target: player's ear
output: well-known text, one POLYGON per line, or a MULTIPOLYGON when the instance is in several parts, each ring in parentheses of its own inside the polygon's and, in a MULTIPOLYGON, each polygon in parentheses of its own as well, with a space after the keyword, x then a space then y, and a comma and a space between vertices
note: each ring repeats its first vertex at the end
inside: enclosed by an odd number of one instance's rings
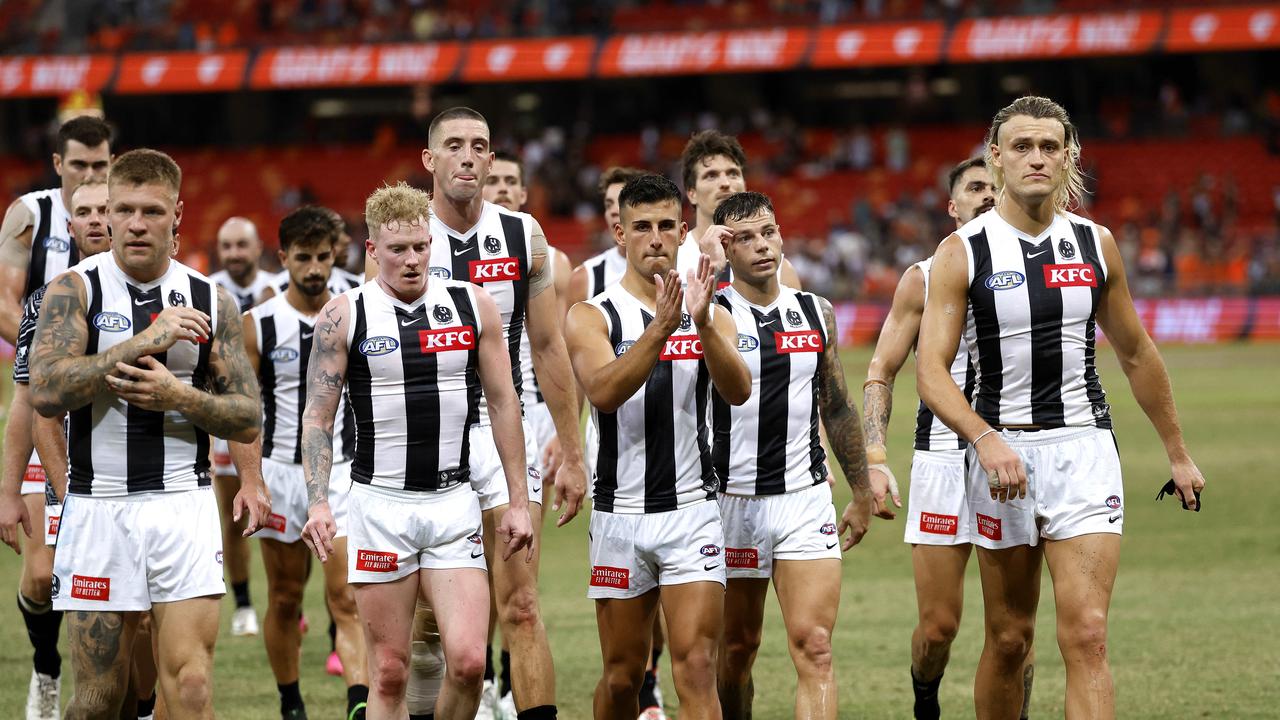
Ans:
POLYGON ((182 219, 184 206, 184 201, 178 200, 175 205, 174 216, 173 231, 175 234, 182 219))
POLYGON ((62 174, 62 157, 60 153, 54 152, 51 157, 53 166, 56 174, 60 177, 62 174))
POLYGON ((430 148, 424 148, 421 156, 424 169, 433 174, 434 174, 434 162, 432 153, 430 148))

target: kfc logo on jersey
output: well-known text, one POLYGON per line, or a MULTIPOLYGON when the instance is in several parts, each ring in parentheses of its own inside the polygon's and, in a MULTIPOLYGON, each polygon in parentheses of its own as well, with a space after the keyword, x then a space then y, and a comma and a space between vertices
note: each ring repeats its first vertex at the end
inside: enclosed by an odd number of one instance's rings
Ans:
POLYGON ((739 548, 725 547, 725 559, 727 568, 759 568, 759 563, 758 550, 755 548, 739 548))
POLYGON ((419 331, 420 348, 423 353, 432 353, 453 350, 470 350, 476 348, 476 340, 474 328, 470 326, 465 326, 458 328, 449 328, 437 330, 427 330, 419 331))
POLYGON ((937 514, 926 512, 921 512, 920 519, 920 531, 925 533, 956 536, 958 528, 958 516, 950 515, 937 514))
POLYGON ((1094 267, 1089 264, 1057 264, 1044 266, 1043 271, 1046 288, 1079 287, 1097 287, 1097 281, 1094 267))
POLYGON ((471 282, 478 284, 503 281, 515 281, 521 278, 518 259, 513 257, 507 257, 490 260, 470 261, 469 266, 469 274, 471 282))
POLYGON ((660 355, 660 360, 666 361, 679 360, 700 360, 703 356, 703 349, 699 336, 676 336, 668 338, 660 355))
POLYGON ((108 601, 110 596, 110 578, 75 575, 73 573, 72 580, 71 597, 75 599, 98 601, 108 601))
POLYGON ((590 585, 594 587, 604 587, 625 590, 629 588, 629 569, 605 566, 592 566, 590 585))
POLYGON ((357 553, 356 570, 370 572, 393 572, 398 570, 398 562, 396 553, 359 549, 357 553))
POLYGON ((786 354, 808 352, 821 352, 824 348, 821 334, 815 330, 806 331, 780 332, 775 333, 775 341, 777 352, 786 354))
POLYGON ((978 513, 976 515, 978 531, 980 535, 989 539, 997 541, 1002 539, 1001 519, 978 513))
POLYGON ((284 533, 286 530, 286 520, 284 516, 279 514, 271 513, 268 517, 264 527, 279 533, 284 533))

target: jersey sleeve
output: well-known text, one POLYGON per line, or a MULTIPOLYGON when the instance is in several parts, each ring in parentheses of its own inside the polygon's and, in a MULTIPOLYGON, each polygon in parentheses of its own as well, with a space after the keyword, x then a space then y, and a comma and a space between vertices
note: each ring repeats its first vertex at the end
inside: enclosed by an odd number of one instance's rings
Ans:
POLYGON ((27 298, 24 304, 19 326, 16 347, 13 377, 14 382, 20 384, 29 384, 29 369, 28 360, 30 349, 34 339, 40 309, 45 292, 47 286, 41 286, 27 298))

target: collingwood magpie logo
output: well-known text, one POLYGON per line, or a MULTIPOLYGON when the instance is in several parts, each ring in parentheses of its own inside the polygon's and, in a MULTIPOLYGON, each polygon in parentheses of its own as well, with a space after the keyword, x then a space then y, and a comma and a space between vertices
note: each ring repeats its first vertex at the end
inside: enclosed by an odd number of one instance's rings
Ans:
POLYGON ((788 324, 794 327, 798 327, 802 325, 802 320, 800 314, 795 310, 788 310, 786 314, 786 320, 788 324))
POLYGON ((432 314, 434 319, 439 323, 448 323, 452 321, 453 317, 453 314, 449 307, 437 304, 434 308, 432 314))
POLYGON ((682 314, 679 326, 679 330, 689 330, 692 324, 691 317, 688 313, 682 313, 682 314))
POLYGON ((187 305, 185 296, 176 290, 171 290, 167 299, 169 307, 184 307, 187 305))
POLYGON ((483 246, 485 251, 490 254, 498 254, 501 249, 501 243, 497 238, 491 235, 486 235, 483 241, 483 246))
POLYGON ((1064 238, 1059 241, 1058 248, 1059 253, 1063 259, 1070 260, 1074 258, 1076 254, 1075 248, 1071 242, 1064 238))

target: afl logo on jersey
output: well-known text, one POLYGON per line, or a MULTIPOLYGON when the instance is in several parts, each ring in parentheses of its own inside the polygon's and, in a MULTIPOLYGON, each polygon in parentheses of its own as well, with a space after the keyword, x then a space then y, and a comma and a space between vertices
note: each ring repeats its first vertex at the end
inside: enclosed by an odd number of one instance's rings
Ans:
POLYGON ((794 327, 798 327, 802 325, 802 320, 800 314, 795 310, 788 310, 786 314, 786 320, 788 324, 794 327))
POLYGON ((169 306, 174 307, 185 307, 187 303, 184 295, 176 290, 171 290, 167 298, 169 306))
POLYGON ((989 289, 994 290, 1005 290, 1017 288, 1025 282, 1025 277, 1022 273, 1010 270, 1011 271, 1003 271, 992 274, 985 282, 985 286, 989 289))
POLYGON ((437 266, 431 266, 428 272, 429 276, 442 279, 451 279, 451 272, 448 268, 437 266))
POLYGON ((634 341, 627 340, 620 343, 614 348, 615 356, 619 357, 626 353, 629 348, 634 345, 634 341))
POLYGON ((400 345, 397 339, 387 336, 377 336, 363 341, 359 346, 359 351, 366 356, 381 356, 396 351, 400 345))
POLYGON ((491 254, 498 254, 501 250, 501 242, 495 237, 491 235, 487 235, 483 241, 483 247, 486 253, 491 254))
POLYGON ((130 320, 120 313, 112 312, 99 312, 94 318, 93 323, 97 329, 107 332, 122 332, 128 330, 131 326, 130 320))
POLYGON ((292 348, 282 347, 272 351, 269 356, 272 361, 277 363, 294 361, 299 355, 298 351, 292 348))
POLYGON ((759 344, 758 340, 754 337, 744 334, 738 334, 737 344, 737 348, 740 353, 750 352, 758 348, 759 344))
POLYGON ((54 237, 46 237, 42 244, 45 249, 60 253, 68 252, 70 248, 70 243, 65 239, 54 237))
POLYGON ((1076 254, 1075 248, 1071 242, 1064 238, 1059 241, 1058 248, 1059 253, 1063 259, 1070 260, 1074 258, 1076 254))

